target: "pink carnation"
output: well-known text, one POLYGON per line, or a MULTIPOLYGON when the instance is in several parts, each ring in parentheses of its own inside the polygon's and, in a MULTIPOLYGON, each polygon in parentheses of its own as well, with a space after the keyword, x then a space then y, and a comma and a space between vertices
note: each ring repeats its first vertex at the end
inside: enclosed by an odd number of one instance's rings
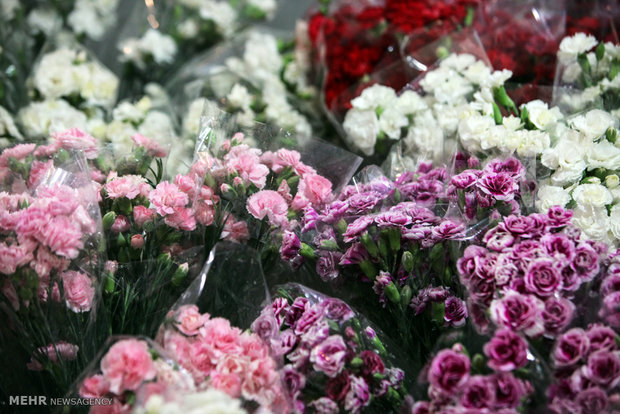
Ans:
POLYGON ((138 226, 142 227, 146 222, 154 220, 156 214, 155 210, 146 207, 141 205, 139 205, 134 207, 133 212, 133 217, 135 222, 138 226))
POLYGON ((18 245, 7 245, 4 243, 0 243, 0 257, 3 257, 0 261, 0 273, 7 275, 12 275, 18 268, 27 264, 35 258, 32 253, 22 246, 18 245))
POLYGON ((247 201, 247 208, 252 216, 260 220, 268 217, 270 224, 278 226, 281 226, 285 224, 287 220, 288 206, 283 197, 275 191, 269 190, 264 190, 250 196, 247 201))
POLYGON ((49 160, 46 162, 42 162, 34 160, 31 167, 30 172, 30 176, 28 182, 28 187, 33 188, 41 182, 45 175, 53 166, 53 161, 49 160))
POLYGON ((185 305, 178 309, 174 314, 174 319, 176 328, 185 335, 190 336, 194 336, 198 334, 200 329, 204 326, 205 322, 209 319, 209 315, 200 313, 196 305, 185 305))
POLYGON ((59 356, 61 360, 71 361, 76 359, 79 348, 78 346, 62 341, 42 347, 41 347, 34 351, 33 355, 29 363, 27 365, 27 369, 35 371, 41 371, 44 369, 40 361, 42 359, 46 359, 53 364, 57 364, 59 361, 59 356))
POLYGON ((134 339, 126 339, 115 343, 108 351, 101 361, 101 370, 105 379, 110 382, 110 391, 115 394, 120 394, 127 390, 135 391, 144 381, 148 381, 152 379, 156 376, 156 367, 152 360, 148 345, 146 342, 134 339))
POLYGON ((269 173, 269 169, 264 165, 260 163, 258 156, 248 152, 249 153, 242 153, 234 157, 230 157, 227 161, 226 166, 232 171, 238 174, 242 178, 244 182, 254 184, 258 189, 262 189, 266 183, 266 178, 269 173))
POLYGON ((175 208, 174 213, 171 214, 165 217, 165 223, 171 227, 179 229, 185 231, 193 231, 196 227, 196 219, 192 210, 188 208, 180 207, 182 208, 175 208))
POLYGON ((95 291, 92 281, 86 274, 74 271, 67 271, 62 274, 62 280, 66 304, 69 309, 76 313, 88 311, 91 309, 92 303, 94 297, 95 291))
POLYGON ((137 175, 124 175, 126 176, 108 178, 108 181, 105 186, 106 191, 110 199, 115 199, 123 197, 131 200, 138 196, 138 195, 147 196, 150 190, 150 186, 147 183, 144 177, 137 175))
POLYGON ((60 132, 52 133, 52 136, 58 149, 62 148, 68 150, 83 150, 87 159, 95 159, 98 154, 98 143, 95 138, 78 128, 73 128, 60 132))
POLYGON ((306 174, 301 180, 297 193, 301 193, 314 205, 327 203, 331 197, 332 183, 327 179, 322 176, 315 174, 306 174))
POLYGON ((167 156, 167 151, 156 142, 154 140, 144 136, 140 134, 136 134, 131 137, 133 141, 137 146, 142 147, 146 150, 148 155, 152 157, 157 157, 159 158, 167 156))
POLYGON ((109 392, 109 384, 107 380, 101 375, 97 374, 87 378, 82 383, 79 389, 79 395, 83 398, 98 398, 102 397, 109 392))
POLYGON ((221 239, 233 242, 238 242, 247 241, 250 237, 250 236, 247 224, 245 221, 237 221, 231 214, 226 221, 221 235, 221 239))
POLYGON ((189 201, 188 195, 180 191, 177 185, 164 181, 157 185, 157 186, 149 195, 149 199, 154 206, 158 214, 164 216, 175 213, 175 209, 179 207, 184 207, 189 201))

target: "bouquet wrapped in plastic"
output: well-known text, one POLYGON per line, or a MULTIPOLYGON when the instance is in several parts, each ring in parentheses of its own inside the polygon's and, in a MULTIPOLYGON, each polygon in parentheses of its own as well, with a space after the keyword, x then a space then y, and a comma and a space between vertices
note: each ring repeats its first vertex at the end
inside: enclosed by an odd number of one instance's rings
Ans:
MULTIPOLYGON (((54 145, 38 147, 34 144, 21 144, 3 151, 0 155, 0 185, 1 213, 0 248, 2 252, 0 307, 3 321, 2 328, 3 365, 19 364, 14 369, 27 379, 31 386, 42 387, 41 391, 56 393, 65 389, 70 384, 92 356, 98 344, 92 326, 100 295, 100 267, 105 260, 105 247, 102 243, 102 227, 95 187, 91 179, 84 152, 70 132, 53 135, 54 145), (36 373, 24 373, 25 368, 36 373)), ((22 393, 23 382, 4 383, 4 389, 22 393)), ((86 157, 93 155, 86 150, 86 157)))
POLYGON ((297 284, 288 284, 278 287, 274 298, 263 309, 260 315, 252 324, 252 330, 267 342, 273 355, 283 360, 285 364, 280 371, 288 397, 293 401, 293 412, 321 412, 326 413, 349 412, 353 413, 368 412, 397 412, 405 396, 404 372, 397 364, 406 362, 392 355, 391 347, 384 345, 381 333, 375 331, 365 318, 340 300, 328 297, 297 284))

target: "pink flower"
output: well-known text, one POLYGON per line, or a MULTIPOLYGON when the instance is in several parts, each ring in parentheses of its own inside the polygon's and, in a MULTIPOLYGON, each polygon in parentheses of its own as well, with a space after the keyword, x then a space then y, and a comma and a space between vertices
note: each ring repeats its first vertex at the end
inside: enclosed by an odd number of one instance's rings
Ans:
POLYGON ((53 161, 49 160, 46 162, 42 162, 34 160, 31 167, 30 172, 30 176, 28 182, 28 187, 32 189, 36 187, 43 179, 46 174, 53 166, 53 161))
POLYGON ((234 157, 230 157, 226 162, 227 167, 238 174, 238 176, 242 178, 244 182, 254 184, 259 189, 263 189, 266 183, 266 178, 269 173, 268 167, 260 163, 259 159, 256 155, 249 153, 242 153, 234 157))
POLYGON ((545 259, 539 259, 531 262, 529 265, 524 278, 526 290, 539 296, 544 297, 552 295, 561 287, 562 277, 553 260, 545 259))
POLYGON ((234 398, 239 398, 241 395, 242 379, 238 373, 221 372, 216 371, 211 374, 210 379, 210 385, 214 388, 223 392, 229 395, 234 398))
POLYGON ((542 318, 542 313, 544 310, 544 303, 539 299, 532 295, 524 295, 515 291, 510 290, 505 293, 503 298, 491 301, 490 310, 491 318, 495 324, 509 328, 515 331, 522 331, 528 336, 533 337, 542 334, 544 330, 542 318))
POLYGON ((196 220, 193 211, 189 208, 182 208, 175 208, 175 212, 167 216, 166 216, 164 220, 166 224, 173 228, 177 228, 184 231, 193 231, 196 227, 196 220))
POLYGON ((95 291, 92 281, 86 274, 74 271, 67 271, 62 274, 62 280, 66 304, 69 309, 76 313, 88 311, 91 309, 92 302, 94 297, 95 291))
POLYGON ((0 155, 0 168, 8 168, 9 164, 9 158, 14 158, 19 161, 24 161, 26 157, 32 154, 35 149, 36 144, 19 144, 9 148, 5 149, 0 155))
POLYGON ((328 202, 331 197, 332 183, 327 179, 320 175, 314 174, 307 174, 301 179, 298 190, 300 192, 314 205, 319 205, 328 202))
POLYGON ((164 216, 175 213, 175 209, 179 207, 184 207, 189 201, 188 195, 180 191, 176 185, 165 181, 159 183, 155 189, 149 194, 149 199, 154 206, 159 215, 164 216))
POLYGON ((360 413, 363 407, 367 406, 370 401, 370 392, 368 388, 368 385, 364 379, 353 375, 349 376, 351 381, 349 390, 345 397, 345 410, 354 414, 360 413))
POLYGON ((250 236, 247 224, 245 221, 238 221, 231 215, 229 215, 226 221, 221 235, 221 239, 237 243, 249 240, 250 236))
POLYGON ((62 148, 68 150, 83 150, 87 159, 95 159, 98 154, 98 142, 95 138, 78 128, 73 128, 60 132, 52 133, 52 136, 58 149, 62 148))
POLYGON ((243 378, 242 389, 242 394, 244 398, 253 400, 264 406, 269 406, 275 400, 275 389, 280 378, 276 370, 275 362, 269 357, 252 361, 248 367, 243 378))
POLYGON ((125 232, 129 230, 131 225, 129 221, 126 216, 122 215, 118 215, 115 219, 110 229, 112 233, 118 233, 125 232))
POLYGON ((584 330, 580 328, 573 328, 557 338, 555 347, 552 353, 552 358, 556 366, 559 367, 571 366, 575 364, 585 357, 589 348, 589 340, 584 330))
POLYGON ((46 245, 55 253, 70 259, 74 259, 78 256, 79 252, 83 247, 83 242, 81 241, 82 233, 69 218, 62 216, 57 216, 47 223, 47 225, 43 226, 40 233, 36 238, 41 242, 46 245))
POLYGON ((313 348, 310 354, 310 360, 313 364, 314 369, 318 371, 324 372, 327 376, 332 378, 341 372, 345 364, 345 358, 347 349, 343 339, 340 335, 332 335, 327 338, 317 346, 313 348))
POLYGON ((156 368, 149 352, 149 348, 146 342, 134 339, 125 339, 114 344, 108 351, 101 361, 101 370, 105 379, 109 381, 110 385, 110 391, 115 394, 121 394, 127 390, 135 391, 144 381, 148 381, 156 377, 156 368))
POLYGON ((217 350, 219 354, 226 353, 237 353, 241 351, 241 346, 239 339, 241 332, 238 328, 231 327, 229 320, 222 318, 212 318, 206 322, 204 327, 200 330, 201 339, 206 343, 212 346, 217 350))
POLYGON ((135 222, 138 226, 142 227, 146 222, 154 220, 155 214, 156 216, 156 211, 140 205, 134 207, 133 212, 133 217, 135 222))
POLYGON ((527 344, 522 337, 508 329, 502 329, 497 331, 491 340, 484 345, 484 352, 488 359, 488 363, 489 367, 497 371, 511 371, 522 367, 527 364, 527 344))
POLYGON ((7 246, 5 243, 0 243, 0 257, 3 257, 0 261, 0 273, 7 275, 12 275, 18 268, 27 264, 34 259, 32 252, 28 251, 24 246, 16 245, 7 246))
POLYGON ((41 347, 34 351, 30 361, 27 365, 27 369, 35 371, 42 371, 44 368, 40 361, 43 360, 47 360, 53 364, 57 364, 59 361, 59 356, 61 360, 71 361, 76 359, 79 348, 78 346, 62 341, 41 347))
POLYGON ((140 234, 135 234, 131 237, 130 241, 131 247, 135 249, 140 249, 145 246, 144 245, 145 241, 143 236, 140 234))
POLYGON ((275 191, 269 190, 263 190, 250 196, 247 201, 247 209, 252 216, 260 220, 268 217, 270 224, 277 226, 283 226, 287 221, 288 205, 282 196, 275 191))
POLYGON ((124 175, 126 176, 117 177, 113 176, 112 178, 108 177, 108 181, 105 186, 106 191, 110 199, 115 199, 123 197, 131 200, 138 196, 138 195, 147 196, 151 188, 147 183, 144 177, 137 175, 124 175))
POLYGON ((178 309, 174 314, 174 320, 176 328, 185 335, 190 336, 198 335, 199 329, 203 327, 205 323, 209 318, 209 314, 201 314, 196 305, 185 305, 178 309))
POLYGON ((142 147, 146 150, 148 155, 152 157, 156 157, 161 158, 167 156, 167 151, 156 142, 155 141, 140 134, 136 134, 131 137, 133 141, 137 146, 142 147))
MULTIPOLYGON (((59 257, 53 254, 44 246, 39 246, 36 255, 36 260, 30 263, 30 265, 40 277, 44 277, 49 276, 51 270, 54 269, 59 272, 66 270, 70 264, 69 260, 59 257)), ((1 244, 0 249, 1 251, 1 244)))
POLYGON ((99 398, 105 396, 109 391, 109 384, 107 380, 101 375, 97 374, 87 378, 83 381, 78 391, 79 395, 83 398, 99 398))

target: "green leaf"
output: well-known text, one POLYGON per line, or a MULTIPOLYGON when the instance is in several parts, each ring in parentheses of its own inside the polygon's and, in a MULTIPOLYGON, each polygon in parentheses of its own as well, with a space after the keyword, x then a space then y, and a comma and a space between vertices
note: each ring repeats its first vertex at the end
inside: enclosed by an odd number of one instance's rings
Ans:
POLYGON ((605 47, 603 42, 599 43, 595 50, 595 54, 598 61, 600 61, 603 59, 605 52, 605 47))

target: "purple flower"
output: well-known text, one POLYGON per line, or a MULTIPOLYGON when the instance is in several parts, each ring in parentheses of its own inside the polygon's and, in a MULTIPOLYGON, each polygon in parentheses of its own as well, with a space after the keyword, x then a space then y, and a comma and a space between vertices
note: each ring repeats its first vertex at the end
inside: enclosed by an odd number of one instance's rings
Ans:
POLYGON ((326 397, 322 397, 318 399, 313 401, 308 405, 315 410, 317 414, 338 414, 339 410, 337 403, 331 399, 326 397))
POLYGON ((521 276, 519 269, 514 262, 514 258, 508 253, 507 255, 503 253, 497 256, 497 260, 494 261, 494 268, 492 269, 492 273, 495 279, 497 286, 504 286, 508 284, 521 276))
POLYGON ((499 225, 493 228, 486 233, 483 238, 483 241, 488 249, 499 252, 507 248, 511 247, 514 243, 516 239, 511 233, 506 230, 504 226, 500 223, 499 225))
POLYGON ((481 192, 490 196, 497 200, 504 201, 509 201, 515 198, 515 194, 519 188, 517 183, 511 175, 507 173, 488 173, 481 176, 475 185, 481 192))
POLYGON ((468 287, 471 299, 478 303, 484 304, 486 305, 490 304, 494 296, 496 287, 493 279, 484 279, 477 277, 475 277, 470 280, 468 287))
POLYGON ((288 309, 285 316, 285 322, 289 327, 294 327, 297 321, 302 315, 310 306, 308 299, 301 297, 297 297, 292 304, 288 309))
POLYGON ((357 242, 351 245, 341 258, 339 264, 342 265, 358 264, 362 262, 368 258, 368 252, 361 243, 357 242))
POLYGON ((337 252, 322 252, 321 257, 317 260, 316 269, 317 273, 323 281, 329 282, 333 281, 337 279, 339 275, 338 264, 342 258, 342 254, 337 252))
POLYGON ((490 281, 494 281, 496 279, 497 263, 499 256, 495 253, 489 253, 489 254, 475 258, 476 266, 475 275, 479 278, 490 281))
POLYGON ((504 218, 504 223, 505 229, 511 233, 516 236, 524 237, 528 237, 532 227, 533 221, 527 216, 516 215, 512 215, 504 218))
POLYGON ((565 234, 559 233, 547 233, 541 237, 540 241, 546 253, 553 257, 561 260, 570 261, 573 259, 575 252, 575 247, 573 242, 565 234))
POLYGON ((281 259, 287 262, 294 260, 295 258, 299 256, 299 251, 301 248, 301 243, 299 239, 295 233, 287 230, 283 232, 282 239, 282 244, 280 250, 281 259))
POLYGON ((562 289, 567 292, 573 292, 579 289, 581 285, 582 281, 577 273, 570 264, 563 268, 560 272, 562 277, 562 289))
POLYGON ((591 245, 587 243, 581 243, 576 247, 572 265, 575 270, 582 279, 587 281, 592 280, 599 270, 599 255, 591 245))
POLYGON ((314 369, 325 373, 328 377, 332 378, 341 372, 345 365, 346 347, 344 340, 340 335, 332 335, 327 338, 317 346, 313 348, 310 354, 310 360, 313 364, 314 369))
POLYGON ((464 386, 469 379, 470 361, 468 357, 463 354, 450 349, 446 349, 439 352, 432 360, 428 373, 428 380, 431 385, 442 392, 449 394, 453 394, 464 386))
POLYGON ((496 393, 493 380, 481 375, 471 376, 464 388, 460 401, 464 407, 478 409, 492 408, 495 403, 495 395, 496 393))
POLYGON ((583 414, 603 413, 606 409, 608 405, 608 400, 607 393, 602 389, 598 387, 592 387, 581 391, 580 391, 575 398, 575 402, 583 414))
POLYGON ((345 370, 340 374, 332 378, 328 379, 325 385, 325 391, 327 395, 331 400, 336 401, 340 401, 344 400, 350 388, 351 382, 349 372, 345 370))
POLYGON ((573 328, 557 338, 555 347, 552 353, 552 358, 557 368, 558 367, 562 367, 571 366, 575 364, 585 356, 589 348, 589 340, 584 330, 580 328, 573 328))
POLYGON ((404 379, 405 374, 403 370, 398 368, 392 367, 394 368, 386 368, 385 373, 389 381, 392 386, 397 388, 401 386, 401 384, 404 379))
POLYGON ((316 228, 316 224, 319 218, 318 214, 314 208, 309 207, 304 210, 304 214, 302 220, 302 228, 301 232, 303 233, 307 232, 316 228))
POLYGON ((365 332, 369 339, 373 339, 376 337, 376 333, 374 329, 369 326, 365 328, 365 332))
POLYGON ((257 334, 260 338, 267 342, 278 335, 280 325, 278 324, 276 319, 273 315, 270 309, 269 310, 263 311, 259 317, 253 322, 251 326, 251 330, 257 334))
POLYGON ((507 173, 516 179, 520 179, 524 178, 526 172, 524 167, 522 163, 517 159, 513 157, 509 157, 504 160, 500 159, 495 159, 488 163, 484 170, 486 172, 502 173, 507 173))
POLYGON ((276 356, 281 356, 286 354, 294 348, 298 341, 298 336, 290 329, 286 329, 280 333, 279 338, 272 338, 270 342, 272 351, 276 356))
POLYGON ((293 365, 288 364, 283 367, 281 371, 281 377, 290 398, 294 400, 301 391, 305 386, 306 380, 305 376, 292 366, 293 365))
POLYGON ((379 214, 375 217, 375 222, 379 228, 394 227, 402 227, 411 224, 411 219, 409 216, 402 212, 387 211, 379 214))
POLYGON ((525 385, 522 380, 516 378, 510 373, 498 373, 492 377, 495 383, 495 388, 496 392, 495 397, 495 402, 496 408, 517 408, 520 404, 522 399, 527 392, 525 385))
POLYGON ((470 279, 474 272, 476 268, 476 263, 475 258, 486 255, 488 251, 484 247, 473 245, 469 245, 465 250, 463 256, 457 262, 457 269, 461 278, 466 280, 470 279))
POLYGON ((347 213, 358 215, 365 214, 372 211, 380 202, 386 198, 386 195, 380 193, 376 191, 367 192, 356 194, 352 196, 347 199, 348 206, 347 213))
POLYGON ((482 174, 482 170, 466 170, 461 173, 453 176, 450 182, 451 185, 458 189, 463 189, 468 188, 474 185, 482 174))
POLYGON ((300 335, 307 331, 313 325, 322 318, 323 314, 323 310, 316 306, 312 305, 305 309, 303 313, 299 318, 293 327, 296 334, 300 335))
POLYGON ((613 351, 616 350, 615 333, 612 329, 604 325, 595 324, 588 327, 586 334, 590 343, 590 351, 593 352, 601 350, 613 351))
POLYGON ((303 347, 297 347, 295 350, 287 355, 287 359, 297 368, 300 369, 303 367, 305 367, 309 359, 310 354, 310 350, 303 347))
POLYGON ((360 370, 360 374, 371 382, 373 374, 378 373, 383 373, 385 369, 385 366, 380 356, 376 353, 372 351, 368 350, 363 350, 359 355, 363 362, 363 364, 360 370))
POLYGON ((508 329, 502 329, 497 331, 491 340, 485 344, 483 350, 488 359, 488 366, 492 369, 498 371, 511 371, 522 367, 527 364, 527 343, 522 337, 508 329))
POLYGON ((530 292, 542 297, 550 296, 561 287, 562 278, 560 273, 552 260, 546 259, 541 259, 531 262, 525 275, 525 288, 530 292))
POLYGON ((333 228, 328 226, 325 229, 318 233, 316 235, 313 239, 313 244, 322 248, 322 244, 325 242, 329 242, 336 243, 336 235, 333 228))
POLYGON ((444 318, 446 326, 459 327, 463 326, 465 324, 468 314, 466 306, 464 301, 459 298, 455 296, 450 296, 445 302, 445 307, 444 318))
POLYGON ((368 227, 373 224, 374 220, 372 216, 362 216, 357 219, 350 224, 348 226, 343 238, 344 242, 348 243, 356 239, 367 230, 368 227))
POLYGON ((270 309, 273 313, 279 326, 281 325, 287 312, 289 308, 288 301, 284 298, 275 298, 272 303, 264 309, 270 309))
POLYGON ((432 228, 427 225, 415 225, 409 228, 402 229, 402 238, 412 241, 416 241, 425 240, 430 238, 432 234, 432 228))
POLYGON ((320 304, 324 308, 325 314, 328 318, 338 322, 343 322, 348 320, 354 317, 353 310, 346 303, 341 300, 333 298, 327 298, 320 304))
POLYGON ((620 292, 612 292, 603 298, 603 301, 599 315, 609 325, 615 328, 620 328, 620 292))
POLYGON ((542 322, 542 313, 544 309, 544 303, 539 299, 532 295, 524 295, 514 291, 507 291, 501 299, 497 300, 493 300, 490 306, 490 312, 491 318, 495 324, 501 326, 509 328, 515 331, 522 331, 528 336, 533 337, 543 333, 544 329, 542 322))
POLYGON ((543 322, 545 328, 546 334, 556 335, 564 330, 572 320, 575 309, 575 306, 572 301, 562 297, 557 298, 555 297, 550 297, 545 302, 545 308, 542 314, 543 322))
POLYGON ((550 228, 556 228, 563 227, 569 224, 573 214, 571 210, 566 210, 559 206, 551 206, 547 212, 548 221, 547 224, 550 228))
POLYGON ((370 391, 369 393, 368 385, 363 378, 357 377, 352 375, 350 378, 351 379, 350 388, 347 394, 346 393, 344 408, 354 414, 361 412, 362 408, 368 405, 370 401, 370 391))
POLYGON ((337 222, 344 217, 348 210, 349 206, 348 202, 344 201, 335 201, 330 204, 325 206, 322 210, 321 214, 319 215, 318 219, 328 224, 332 224, 337 222))
POLYGON ((448 219, 443 221, 437 226, 432 229, 432 233, 433 237, 439 240, 447 240, 462 237, 465 227, 462 223, 459 223, 448 219))
POLYGON ((389 211, 398 212, 402 212, 410 216, 414 224, 432 224, 437 223, 439 219, 432 211, 425 207, 420 206, 414 202, 402 202, 395 206, 391 207, 389 211))
POLYGON ((413 406, 411 412, 413 414, 430 414, 431 412, 431 406, 429 402, 427 401, 417 401, 413 406))
POLYGON ((329 335, 329 325, 327 321, 323 319, 321 319, 310 326, 301 336, 301 346, 308 349, 312 347, 326 339, 329 335))
POLYGON ((590 354, 588 358, 587 363, 583 370, 583 375, 591 382, 609 389, 616 387, 620 381, 620 358, 617 353, 605 350, 600 350, 590 354))
POLYGON ((606 276, 601 285, 600 294, 603 298, 612 293, 620 291, 620 274, 616 273, 606 276))

